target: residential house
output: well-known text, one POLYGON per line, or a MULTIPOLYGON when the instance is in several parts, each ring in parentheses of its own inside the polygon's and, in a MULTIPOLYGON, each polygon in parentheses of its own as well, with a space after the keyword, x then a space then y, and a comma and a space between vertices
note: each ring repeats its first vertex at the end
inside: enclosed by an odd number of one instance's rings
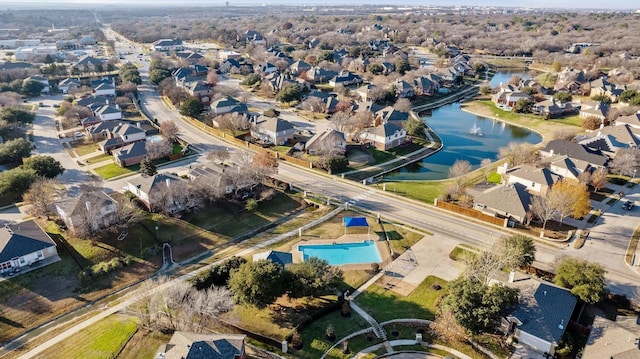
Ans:
POLYGON ((58 83, 58 89, 64 94, 68 94, 70 90, 72 92, 79 89, 81 87, 81 83, 78 79, 66 78, 65 78, 58 83))
POLYGON ((329 85, 334 87, 340 84, 346 86, 363 83, 363 79, 359 76, 347 71, 342 70, 334 77, 329 80, 329 85))
POLYGON ((550 97, 543 101, 533 104, 532 111, 537 114, 544 117, 546 119, 552 119, 577 113, 578 109, 569 102, 563 102, 559 101, 552 97, 550 97))
POLYGON ((193 51, 178 51, 180 52, 176 52, 176 57, 187 62, 192 65, 194 65, 200 62, 204 57, 198 53, 193 51))
POLYGON ((105 60, 99 59, 89 55, 87 55, 82 57, 76 62, 71 65, 71 67, 79 70, 85 72, 95 72, 101 69, 104 70, 105 60))
POLYGON ((103 121, 98 117, 96 116, 89 116, 79 120, 82 127, 86 129, 86 128, 99 123, 103 121))
POLYGON ((337 76, 337 72, 326 70, 320 67, 314 66, 307 71, 306 76, 307 80, 312 82, 317 83, 327 82, 336 76, 337 76))
POLYGON ((546 159, 541 163, 548 165, 550 171, 554 174, 563 178, 578 179, 582 173, 588 172, 592 172, 594 168, 587 162, 569 157, 565 155, 557 155, 546 159))
POLYGON ((552 140, 543 148, 539 152, 541 158, 549 158, 555 155, 567 155, 572 159, 585 161, 595 168, 603 168, 610 159, 599 150, 590 148, 580 144, 560 139, 552 140))
POLYGON ((622 116, 617 117, 615 121, 615 126, 627 125, 637 129, 640 129, 640 112, 638 112, 638 113, 630 115, 622 116))
POLYGON ((524 223, 530 210, 531 202, 531 195, 524 184, 517 183, 511 184, 503 184, 492 187, 482 192, 471 190, 467 191, 473 198, 473 208, 487 214, 501 218, 506 218, 511 221, 518 223, 524 223))
POLYGON ((45 94, 49 94, 50 92, 50 86, 49 81, 48 79, 41 76, 31 76, 25 79, 24 78, 24 82, 32 81, 37 82, 42 84, 43 86, 41 93, 45 94))
POLYGON ((198 99, 205 105, 209 104, 214 94, 213 88, 200 77, 192 77, 188 76, 179 80, 178 81, 177 85, 181 87, 187 91, 191 96, 198 99))
POLYGON ((378 123, 395 122, 397 123, 405 121, 409 119, 409 112, 404 112, 397 110, 391 106, 388 106, 378 110, 374 113, 376 122, 378 123))
POLYGON ((108 97, 104 96, 88 96, 83 98, 78 99, 75 104, 78 106, 88 107, 93 113, 99 108, 110 103, 113 100, 108 97))
POLYGON ((278 71, 277 67, 269 62, 263 62, 256 64, 254 67, 254 72, 262 75, 263 76, 267 75, 274 72, 278 71))
POLYGON ((610 99, 612 103, 618 102, 620 96, 625 89, 621 87, 618 87, 614 84, 609 82, 604 78, 599 78, 590 82, 589 83, 590 90, 589 97, 602 96, 606 97, 610 99))
POLYGON ((292 75, 297 76, 304 72, 306 72, 311 69, 311 65, 302 60, 298 60, 289 66, 289 70, 292 75))
POLYGON ((108 96, 115 97, 116 95, 116 87, 114 83, 103 82, 98 85, 98 86, 94 88, 94 95, 97 96, 108 96))
POLYGON ((135 195, 145 206, 150 211, 154 211, 158 210, 160 206, 167 206, 169 212, 173 213, 182 211, 186 208, 184 204, 176 201, 172 197, 171 193, 167 191, 168 187, 175 186, 179 186, 186 189, 184 185, 184 180, 177 176, 167 173, 159 173, 153 176, 141 177, 127 181, 127 190, 135 195))
POLYGON ((415 94, 422 95, 431 96, 437 92, 439 85, 435 83, 425 76, 420 76, 414 80, 413 86, 415 90, 415 94))
POLYGON ((86 131, 91 139, 94 141, 102 141, 98 144, 105 153, 115 148, 121 147, 130 143, 141 141, 145 141, 146 133, 142 128, 117 121, 106 121, 87 127, 86 131))
POLYGON ((407 82, 403 80, 397 80, 394 84, 394 89, 396 97, 401 98, 410 98, 414 96, 414 89, 412 85, 407 82))
POLYGON ((261 252, 253 255, 252 260, 254 262, 261 260, 268 260, 275 264, 276 264, 283 268, 287 265, 293 263, 293 258, 292 253, 288 252, 284 252, 271 250, 269 251, 261 252))
POLYGON ((282 145, 291 140, 292 140, 295 132, 294 126, 289 122, 280 118, 270 118, 265 116, 261 116, 256 120, 256 124, 251 128, 251 136, 267 144, 282 145))
POLYGON ((246 335, 236 334, 201 334, 189 332, 175 331, 168 343, 161 346, 157 352, 156 359, 246 359, 245 346, 245 341, 246 335))
POLYGON ((377 89, 378 88, 376 85, 372 84, 365 84, 357 89, 355 92, 359 96, 359 100, 363 102, 370 101, 372 100, 371 93, 377 89))
POLYGON ((220 194, 230 194, 234 192, 235 188, 234 184, 227 171, 234 169, 222 164, 206 164, 194 168, 186 174, 190 180, 195 180, 198 178, 206 178, 207 183, 209 183, 218 188, 220 194))
POLYGON ((103 191, 94 191, 90 192, 82 192, 79 196, 66 198, 60 201, 56 202, 55 206, 57 214, 64 222, 69 230, 75 233, 83 229, 78 228, 89 224, 94 231, 103 228, 107 228, 113 224, 116 219, 117 207, 117 202, 103 191))
POLYGON ((529 165, 522 165, 506 171, 505 175, 507 184, 511 184, 518 183, 523 185, 528 191, 537 193, 543 196, 548 192, 552 185, 560 179, 559 176, 553 173, 547 168, 539 168, 529 165))
POLYGON ((515 87, 511 85, 502 86, 496 94, 492 96, 492 99, 496 105, 501 106, 514 107, 519 100, 523 100, 532 101, 533 97, 529 94, 525 92, 519 90, 515 87))
POLYGON ((220 63, 218 70, 222 73, 241 74, 249 74, 253 72, 253 66, 251 62, 244 58, 229 58, 220 63))
POLYGON ((397 147, 404 144, 408 141, 406 130, 400 126, 390 122, 387 122, 375 127, 366 129, 360 136, 361 141, 371 143, 377 148, 384 151, 397 147))
POLYGON ((122 112, 118 104, 105 104, 99 108, 94 112, 94 116, 98 117, 101 121, 105 121, 122 120, 122 112))
POLYGON ((640 129, 637 129, 628 125, 621 125, 619 126, 609 126, 601 128, 596 135, 582 140, 579 143, 589 148, 599 150, 609 157, 614 158, 617 152, 622 149, 638 148, 640 144, 640 129))
POLYGON ((223 62, 228 59, 233 59, 237 60, 241 58, 242 56, 241 54, 235 51, 231 50, 220 50, 222 51, 218 51, 218 56, 223 62))
POLYGON ((507 334, 512 333, 519 343, 527 346, 538 352, 553 355, 568 325, 577 301, 576 297, 568 290, 534 278, 511 282, 507 285, 520 289, 518 306, 503 319, 503 328, 507 334))
POLYGON ((138 164, 147 157, 146 141, 140 141, 138 142, 134 142, 117 149, 114 149, 112 152, 114 158, 114 162, 118 165, 122 167, 130 166, 138 164))
POLYGON ((182 40, 178 38, 174 39, 162 39, 158 40, 152 44, 154 50, 157 51, 169 52, 170 51, 180 51, 184 50, 184 48, 182 40))
POLYGON ((387 61, 384 61, 379 64, 381 65, 383 70, 382 73, 382 74, 387 75, 393 73, 395 70, 395 64, 392 63, 387 61))
POLYGON ((640 347, 639 343, 640 333, 640 322, 637 316, 617 316, 614 321, 598 315, 596 315, 588 338, 580 359, 599 359, 603 358, 622 359, 629 359, 640 358, 640 347))
POLYGON ((603 102, 597 101, 584 101, 581 105, 579 112, 579 117, 584 118, 594 117, 604 121, 610 109, 610 106, 603 102))
POLYGON ((230 113, 247 113, 248 111, 247 105, 229 96, 225 96, 215 100, 210 104, 210 108, 213 114, 220 115, 230 113))
POLYGON ((585 93, 583 86, 587 84, 588 78, 585 70, 580 70, 580 71, 568 68, 566 68, 558 74, 557 80, 554 86, 554 90, 557 91, 570 93, 576 95, 584 95, 585 93))
POLYGON ((245 40, 247 43, 251 43, 255 45, 266 45, 266 41, 262 35, 258 32, 254 30, 247 30, 245 33, 245 40))
POLYGON ((328 129, 316 134, 307 141, 305 145, 305 150, 308 154, 315 155, 331 154, 338 155, 344 155, 346 151, 346 141, 344 133, 332 129, 328 129))
POLYGON ((48 258, 52 258, 57 256, 56 244, 46 232, 33 220, 23 222, 14 224, 6 224, 0 228, 0 273, 12 272, 22 267, 34 264, 48 258))

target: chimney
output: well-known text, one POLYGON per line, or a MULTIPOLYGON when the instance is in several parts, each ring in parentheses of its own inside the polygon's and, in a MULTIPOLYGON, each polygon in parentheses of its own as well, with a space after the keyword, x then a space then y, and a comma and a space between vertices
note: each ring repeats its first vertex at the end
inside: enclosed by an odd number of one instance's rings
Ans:
POLYGON ((136 126, 137 128, 141 128, 141 123, 140 122, 136 122, 136 126))
POLYGON ((516 274, 515 270, 511 270, 509 274, 509 279, 508 281, 509 283, 513 283, 515 280, 515 274, 516 274))
POLYGON ((170 186, 171 180, 168 178, 166 178, 165 181, 167 188, 171 187, 170 186))
POLYGON ((86 208, 89 213, 91 212, 91 206, 92 206, 90 201, 86 201, 85 204, 86 208))
POLYGON ((554 155, 554 151, 552 148, 549 152, 550 156, 553 156, 554 155))

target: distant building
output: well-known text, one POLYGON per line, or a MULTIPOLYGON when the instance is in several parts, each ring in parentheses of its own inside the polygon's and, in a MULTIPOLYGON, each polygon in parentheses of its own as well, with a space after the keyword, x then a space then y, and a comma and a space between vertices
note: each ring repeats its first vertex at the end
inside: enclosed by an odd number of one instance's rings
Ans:
POLYGON ((166 52, 171 51, 180 51, 184 50, 184 48, 182 40, 178 38, 174 39, 161 39, 153 43, 152 45, 155 51, 162 51, 166 52))

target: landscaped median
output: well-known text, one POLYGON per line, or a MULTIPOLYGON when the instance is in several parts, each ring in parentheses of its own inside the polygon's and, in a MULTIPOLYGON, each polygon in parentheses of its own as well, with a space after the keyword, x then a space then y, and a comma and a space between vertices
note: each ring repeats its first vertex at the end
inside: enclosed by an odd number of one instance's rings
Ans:
POLYGON ((640 239, 640 226, 638 226, 633 233, 628 246, 625 256, 625 263, 630 266, 634 266, 637 260, 636 255, 638 243, 640 239))

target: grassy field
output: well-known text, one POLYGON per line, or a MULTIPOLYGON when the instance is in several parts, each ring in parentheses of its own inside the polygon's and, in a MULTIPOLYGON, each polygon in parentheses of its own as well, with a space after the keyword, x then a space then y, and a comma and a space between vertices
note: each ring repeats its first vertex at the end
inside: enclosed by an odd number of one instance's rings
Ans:
MULTIPOLYGON (((442 181, 411 181, 389 182, 385 182, 386 186, 386 191, 411 198, 420 201, 432 204, 437 197, 444 192, 447 185, 454 182, 451 180, 446 180, 442 181)), ((383 189, 383 184, 379 183, 374 185, 377 189, 383 189)))
POLYGON ((117 358, 120 359, 155 359, 155 353, 161 345, 167 343, 171 336, 160 332, 150 332, 144 329, 139 329, 130 339, 117 358))
POLYGON ((137 332, 137 326, 136 319, 129 317, 118 315, 112 315, 96 323, 81 331, 73 336, 58 343, 44 354, 37 358, 55 359, 80 358, 92 359, 115 358, 129 340, 137 332))
POLYGON ((115 163, 111 163, 106 165, 94 168, 95 173, 101 177, 106 180, 119 176, 127 174, 132 174, 136 172, 139 167, 140 166, 121 167, 115 163), (136 167, 136 169, 133 168, 136 167))
POLYGON ((429 276, 407 297, 402 296, 392 291, 376 285, 373 285, 354 300, 378 321, 381 322, 393 319, 404 318, 426 319, 433 320, 435 317, 437 299, 444 294, 447 282, 439 278, 433 276, 429 276), (441 285, 442 289, 436 290, 430 287, 435 284, 441 285))
POLYGON ((94 156, 87 159, 86 160, 87 163, 97 163, 113 159, 113 156, 112 156, 108 154, 101 154, 94 156))
POLYGON ((94 143, 87 140, 88 141, 74 141, 70 142, 71 145, 75 152, 80 156, 88 155, 88 154, 92 153, 96 153, 99 149, 98 143, 94 143))

